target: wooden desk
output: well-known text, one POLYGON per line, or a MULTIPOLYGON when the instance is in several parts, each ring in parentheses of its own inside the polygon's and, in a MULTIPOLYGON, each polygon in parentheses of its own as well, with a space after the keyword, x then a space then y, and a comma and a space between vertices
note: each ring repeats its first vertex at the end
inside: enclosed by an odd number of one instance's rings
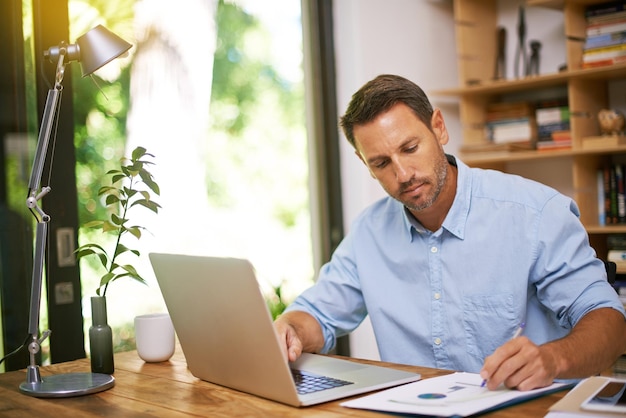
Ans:
MULTIPOLYGON (((27 396, 19 392, 19 386, 25 379, 25 371, 16 371, 0 374, 0 417, 20 416, 55 417, 186 417, 192 416, 229 417, 382 417, 382 413, 339 407, 340 400, 306 408, 295 408, 218 386, 195 378, 187 369, 182 351, 178 350, 169 362, 149 364, 139 359, 135 351, 115 354, 115 386, 109 390, 91 395, 70 398, 44 399, 27 396)), ((565 395, 563 391, 484 415, 492 417, 543 417, 551 405, 565 395)), ((82 359, 40 368, 42 376, 59 373, 90 372, 89 360, 82 359)), ((382 363, 382 365, 421 373, 423 378, 435 377, 449 373, 449 371, 418 367, 382 363)), ((376 362, 358 360, 368 363, 376 362)))

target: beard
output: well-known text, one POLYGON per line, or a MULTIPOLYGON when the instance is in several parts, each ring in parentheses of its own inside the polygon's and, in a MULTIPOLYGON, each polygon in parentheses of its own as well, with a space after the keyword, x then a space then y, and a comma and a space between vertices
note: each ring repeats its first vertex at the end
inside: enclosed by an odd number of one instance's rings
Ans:
POLYGON ((408 181, 401 184, 399 188, 395 194, 388 193, 394 198, 404 205, 409 211, 418 212, 424 210, 430 207, 435 203, 443 188, 447 177, 448 162, 445 154, 441 154, 441 156, 436 162, 434 168, 434 177, 412 178, 408 181), (432 186, 429 190, 426 195, 421 194, 415 198, 407 199, 401 198, 405 191, 410 189, 417 184, 428 185, 432 186))

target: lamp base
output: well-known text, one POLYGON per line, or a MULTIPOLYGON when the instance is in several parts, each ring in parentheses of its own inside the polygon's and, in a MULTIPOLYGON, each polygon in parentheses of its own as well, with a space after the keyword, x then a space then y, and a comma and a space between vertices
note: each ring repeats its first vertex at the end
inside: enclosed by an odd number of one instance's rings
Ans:
POLYGON ((38 382, 23 382, 20 386, 20 391, 25 394, 30 396, 44 398, 59 398, 81 396, 100 392, 108 389, 114 386, 115 380, 113 376, 105 374, 95 373, 69 373, 49 376, 38 382))

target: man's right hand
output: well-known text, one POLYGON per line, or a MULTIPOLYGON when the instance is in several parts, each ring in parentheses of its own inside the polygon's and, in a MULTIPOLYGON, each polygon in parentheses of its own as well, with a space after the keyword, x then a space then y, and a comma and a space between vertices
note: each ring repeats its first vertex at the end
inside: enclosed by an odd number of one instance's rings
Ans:
POLYGON ((283 354, 288 361, 292 362, 298 359, 303 352, 316 352, 322 349, 324 344, 323 336, 320 325, 314 317, 307 313, 302 311, 290 311, 278 317, 273 323, 277 333, 283 354))
POLYGON ((294 327, 283 317, 280 317, 275 320, 274 325, 280 341, 283 354, 288 361, 292 362, 298 359, 302 352, 302 343, 294 327))

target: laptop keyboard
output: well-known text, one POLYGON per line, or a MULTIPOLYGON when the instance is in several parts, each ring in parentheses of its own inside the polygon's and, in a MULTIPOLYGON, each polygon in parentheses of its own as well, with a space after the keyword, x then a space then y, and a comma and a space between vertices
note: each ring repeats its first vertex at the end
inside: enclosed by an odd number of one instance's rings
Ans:
POLYGON ((300 370, 291 369, 296 386, 298 394, 307 394, 319 391, 338 387, 353 384, 352 382, 315 374, 300 370))

